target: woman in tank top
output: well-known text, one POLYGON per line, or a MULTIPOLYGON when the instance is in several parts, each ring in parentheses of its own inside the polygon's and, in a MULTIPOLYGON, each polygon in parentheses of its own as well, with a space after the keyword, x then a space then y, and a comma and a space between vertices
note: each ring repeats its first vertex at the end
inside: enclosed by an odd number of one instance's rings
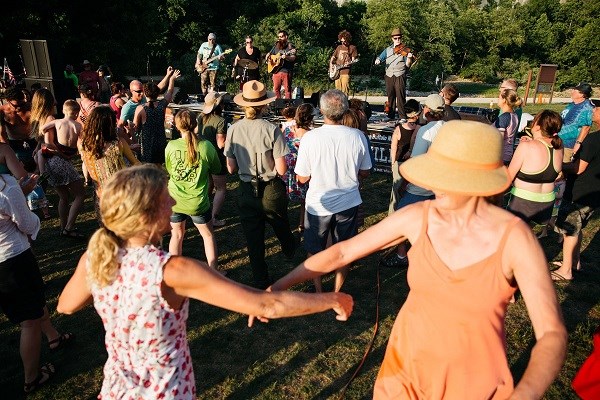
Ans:
POLYGON ((503 141, 495 128, 473 121, 449 121, 443 125, 427 153, 410 159, 401 165, 400 172, 404 178, 435 193, 435 199, 414 204, 400 209, 379 223, 347 241, 343 241, 309 258, 294 270, 271 286, 271 291, 283 290, 295 284, 328 272, 407 239, 412 243, 407 276, 410 292, 396 319, 374 390, 374 399, 458 399, 462 400, 540 398, 558 374, 565 359, 567 336, 544 254, 531 229, 517 217, 490 203, 485 197, 503 192, 511 184, 501 157, 503 141), (506 355, 504 320, 509 302, 518 285, 521 291, 537 338, 527 368, 518 384, 514 386, 506 355))
POLYGON ((532 139, 523 136, 515 152, 508 169, 510 178, 514 179, 508 210, 520 217, 527 223, 531 221, 544 225, 550 221, 555 199, 554 183, 562 169, 563 150, 562 141, 557 134, 563 124, 559 114, 550 110, 544 110, 536 115, 533 121, 532 130, 532 139))

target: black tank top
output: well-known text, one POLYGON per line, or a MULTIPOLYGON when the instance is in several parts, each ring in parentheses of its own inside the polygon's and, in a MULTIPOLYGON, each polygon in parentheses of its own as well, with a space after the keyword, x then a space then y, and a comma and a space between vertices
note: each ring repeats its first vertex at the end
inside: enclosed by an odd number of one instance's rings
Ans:
POLYGON ((516 177, 522 181, 535 184, 548 183, 554 182, 560 172, 555 171, 553 164, 554 148, 548 146, 542 142, 546 146, 548 153, 548 163, 544 169, 536 173, 526 173, 521 170, 517 173, 516 177))

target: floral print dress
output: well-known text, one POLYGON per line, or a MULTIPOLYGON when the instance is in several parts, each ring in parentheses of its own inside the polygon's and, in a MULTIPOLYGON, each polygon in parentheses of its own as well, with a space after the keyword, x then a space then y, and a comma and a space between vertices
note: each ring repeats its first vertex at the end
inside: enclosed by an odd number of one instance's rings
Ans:
POLYGON ((302 184, 298 182, 294 171, 298 154, 298 150, 300 145, 300 139, 295 136, 295 124, 286 124, 284 123, 282 127, 284 136, 289 150, 289 153, 285 155, 285 161, 288 168, 286 173, 281 178, 286 184, 288 197, 290 201, 303 201, 306 197, 306 193, 308 189, 308 184, 302 184))
POLYGON ((104 379, 99 399, 107 399, 195 399, 195 381, 189 349, 186 337, 186 323, 188 316, 189 299, 186 299, 179 310, 173 310, 161 295, 161 283, 163 279, 163 267, 171 255, 151 245, 145 247, 121 249, 119 253, 120 268, 114 281, 109 285, 101 288, 92 283, 91 288, 95 307, 102 320, 106 331, 105 344, 108 354, 108 358, 104 367, 104 379))

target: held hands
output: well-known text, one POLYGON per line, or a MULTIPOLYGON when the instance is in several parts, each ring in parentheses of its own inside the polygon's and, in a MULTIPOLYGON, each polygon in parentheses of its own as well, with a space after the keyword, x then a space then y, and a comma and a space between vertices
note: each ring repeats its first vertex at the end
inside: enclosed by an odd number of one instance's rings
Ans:
POLYGON ((336 313, 336 319, 339 321, 345 321, 349 318, 352 313, 353 309, 353 300, 352 296, 340 292, 336 293, 332 293, 332 295, 335 295, 338 305, 333 307, 333 309, 336 313))
MULTIPOLYGON (((313 294, 310 296, 320 296, 324 297, 331 302, 331 309, 337 314, 335 318, 339 321, 346 321, 352 313, 353 309, 353 297, 347 294, 338 292, 331 293, 313 294)), ((269 319, 262 316, 254 316, 250 315, 248 319, 248 327, 252 327, 255 319, 257 319, 261 322, 268 323, 269 319)), ((266 291, 271 291, 270 286, 266 291)))

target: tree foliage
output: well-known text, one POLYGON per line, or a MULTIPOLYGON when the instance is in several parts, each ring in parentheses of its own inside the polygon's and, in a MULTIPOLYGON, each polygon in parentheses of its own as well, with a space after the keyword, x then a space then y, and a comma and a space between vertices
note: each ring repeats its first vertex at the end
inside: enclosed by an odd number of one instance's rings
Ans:
POLYGON ((168 62, 193 74, 190 62, 210 31, 216 33, 223 47, 237 49, 246 35, 252 35, 257 46, 264 51, 272 47, 279 29, 286 29, 299 51, 296 77, 303 82, 309 82, 318 87, 327 85, 325 71, 339 31, 345 29, 351 31, 362 61, 354 68, 357 73, 381 75, 381 70, 372 67, 373 58, 391 44, 389 34, 394 27, 402 28, 405 43, 413 49, 419 60, 411 71, 413 88, 429 88, 436 75, 453 74, 488 82, 495 82, 510 75, 524 82, 528 69, 536 69, 541 64, 557 64, 559 68, 558 81, 562 86, 584 80, 600 83, 600 23, 596 2, 587 0, 530 0, 523 2, 512 0, 354 0, 339 2, 332 0, 252 0, 117 0, 93 6, 67 4, 58 0, 23 0, 5 6, 1 17, 0 56, 6 56, 13 69, 18 71, 18 39, 48 39, 64 63, 78 64, 84 59, 110 64, 113 70, 124 75, 144 75, 148 61, 155 74, 161 73, 168 62))

